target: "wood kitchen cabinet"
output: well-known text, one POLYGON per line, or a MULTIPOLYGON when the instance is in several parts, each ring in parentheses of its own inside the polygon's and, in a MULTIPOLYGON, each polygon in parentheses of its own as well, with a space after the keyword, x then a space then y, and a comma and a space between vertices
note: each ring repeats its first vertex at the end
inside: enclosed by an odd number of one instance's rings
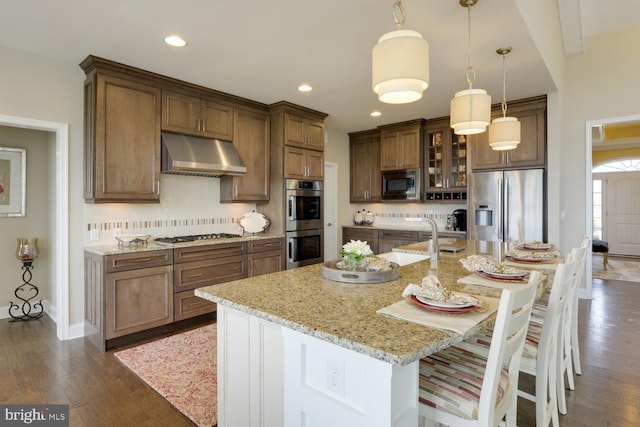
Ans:
POLYGON ((161 250, 159 251, 138 252, 101 256, 85 251, 85 335, 101 350, 107 350, 109 341, 134 333, 171 323, 174 319, 173 304, 173 250, 161 250))
POLYGON ((204 97, 192 96, 166 90, 162 90, 162 130, 178 133, 210 138, 214 138, 229 141, 233 140, 234 107, 204 97))
POLYGON ((381 199, 382 187, 382 183, 380 167, 380 131, 376 129, 351 133, 349 134, 350 144, 350 203, 367 202, 379 202, 381 199))
POLYGON ((380 168, 382 171, 404 169, 416 169, 421 167, 422 159, 422 139, 424 122, 423 118, 411 121, 378 127, 381 131, 380 154, 380 168))
POLYGON ((248 258, 248 276, 252 277, 285 270, 286 266, 286 258, 284 246, 284 238, 274 238, 247 242, 248 258))
POLYGON ((284 177, 289 179, 316 180, 324 180, 324 153, 319 151, 310 150, 288 146, 284 146, 284 177))
POLYGON ((253 111, 236 108, 234 116, 234 136, 233 143, 247 168, 245 176, 223 176, 220 181, 220 202, 265 202, 269 200, 270 160, 270 116, 265 112, 253 111))
MULTIPOLYGON (((521 141, 514 150, 496 151, 491 148, 488 142, 488 132, 470 136, 470 146, 471 166, 472 170, 497 170, 536 167, 546 167, 546 96, 542 96, 508 103, 507 116, 516 117, 521 123, 521 141)), ((492 119, 502 116, 501 105, 493 105, 492 110, 492 119)))
POLYGON ((467 174, 467 140, 465 136, 455 135, 450 126, 449 116, 437 119, 428 120, 426 124, 426 137, 424 143, 425 164, 423 170, 423 177, 422 184, 424 200, 453 201, 458 201, 466 199, 467 174))
POLYGON ((80 65, 86 75, 84 87, 84 199, 88 202, 159 202, 160 152, 161 90, 156 87, 152 81, 127 72, 124 66, 113 66, 109 61, 89 56, 80 65))
POLYGON ((246 246, 245 242, 237 242, 212 245, 196 246, 174 249, 174 287, 175 293, 174 298, 177 304, 175 308, 175 317, 176 321, 216 311, 216 304, 193 295, 196 288, 235 280, 248 277, 246 246))
POLYGON ((376 254, 380 253, 378 245, 378 229, 373 228, 351 227, 343 227, 342 232, 342 243, 343 245, 353 240, 366 241, 369 246, 375 255, 376 254))
POLYGON ((378 235, 378 247, 379 253, 391 252, 393 248, 400 246, 412 244, 418 241, 418 231, 400 230, 379 230, 378 235))
POLYGON ((289 113, 285 113, 284 117, 285 123, 284 129, 285 133, 284 141, 285 145, 299 147, 314 150, 324 151, 324 121, 289 113))

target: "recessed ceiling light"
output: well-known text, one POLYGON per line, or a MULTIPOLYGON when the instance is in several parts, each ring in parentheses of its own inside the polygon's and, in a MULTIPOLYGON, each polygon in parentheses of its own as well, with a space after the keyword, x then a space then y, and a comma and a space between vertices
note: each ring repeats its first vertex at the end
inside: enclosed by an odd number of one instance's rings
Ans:
POLYGON ((299 86, 298 89, 301 92, 310 92, 312 89, 313 88, 309 85, 307 84, 303 84, 299 86))
POLYGON ((370 115, 373 117, 378 117, 382 115, 382 113, 381 112, 376 110, 376 111, 371 112, 370 115))
POLYGON ((180 37, 176 35, 171 35, 173 36, 168 36, 164 38, 164 42, 168 44, 169 45, 176 47, 183 47, 187 44, 185 40, 180 37))

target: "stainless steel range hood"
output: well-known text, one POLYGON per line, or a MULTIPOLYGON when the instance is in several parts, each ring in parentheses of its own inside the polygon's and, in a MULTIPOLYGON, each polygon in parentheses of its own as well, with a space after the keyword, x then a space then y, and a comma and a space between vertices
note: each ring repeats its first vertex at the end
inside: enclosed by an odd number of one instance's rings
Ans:
POLYGON ((162 132, 161 172, 174 174, 219 177, 227 175, 246 175, 246 167, 235 148, 231 142, 162 132))

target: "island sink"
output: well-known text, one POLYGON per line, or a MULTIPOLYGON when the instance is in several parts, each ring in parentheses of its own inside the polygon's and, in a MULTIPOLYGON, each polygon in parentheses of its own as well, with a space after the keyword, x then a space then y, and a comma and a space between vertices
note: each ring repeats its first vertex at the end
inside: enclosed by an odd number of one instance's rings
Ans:
POLYGON ((379 254, 377 256, 388 260, 396 263, 402 266, 425 260, 429 259, 431 255, 423 254, 419 254, 399 252, 389 252, 385 253, 379 254))

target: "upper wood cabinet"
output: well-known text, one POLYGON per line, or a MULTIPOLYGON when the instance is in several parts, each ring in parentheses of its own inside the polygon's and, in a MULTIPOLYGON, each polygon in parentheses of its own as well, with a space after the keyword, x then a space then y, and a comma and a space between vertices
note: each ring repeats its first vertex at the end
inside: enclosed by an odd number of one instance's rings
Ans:
POLYGON ((289 113, 285 113, 284 117, 285 123, 284 131, 285 131, 284 141, 285 145, 294 146, 315 150, 324 151, 324 122, 289 113))
MULTIPOLYGON (((521 123, 521 141, 515 150, 499 151, 492 150, 488 142, 488 132, 469 137, 470 142, 471 168, 475 170, 490 170, 513 169, 528 167, 546 167, 546 96, 542 96, 508 103, 507 116, 516 117, 521 123)), ((502 115, 500 104, 492 107, 492 118, 498 117, 502 115)))
POLYGON ((379 127, 381 132, 380 153, 380 169, 383 171, 387 170, 408 169, 420 168, 422 160, 421 147, 424 119, 417 120, 379 127))
POLYGON ((250 111, 236 108, 234 116, 234 136, 233 143, 247 168, 245 176, 225 176, 221 178, 220 187, 220 202, 260 202, 269 200, 270 158, 270 117, 266 112, 250 111))
POLYGON ((450 126, 450 121, 448 117, 438 119, 428 120, 426 126, 426 137, 424 143, 425 164, 423 170, 423 182, 424 200, 461 200, 466 193, 467 159, 467 141, 465 136, 456 136, 450 126))
POLYGON ((84 199, 89 202, 159 202, 160 154, 161 91, 151 82, 111 68, 98 59, 90 56, 80 64, 86 75, 84 86, 84 199))
POLYGON ((382 184, 380 168, 380 131, 376 129, 366 131, 350 133, 350 203, 367 202, 377 202, 381 201, 382 184))
POLYGON ((233 107, 204 98, 163 90, 162 95, 162 130, 230 141, 233 139, 233 127, 234 116, 233 107))
POLYGON ((284 177, 290 179, 315 180, 323 180, 324 176, 324 153, 318 151, 299 148, 295 147, 285 146, 284 151, 284 177))

